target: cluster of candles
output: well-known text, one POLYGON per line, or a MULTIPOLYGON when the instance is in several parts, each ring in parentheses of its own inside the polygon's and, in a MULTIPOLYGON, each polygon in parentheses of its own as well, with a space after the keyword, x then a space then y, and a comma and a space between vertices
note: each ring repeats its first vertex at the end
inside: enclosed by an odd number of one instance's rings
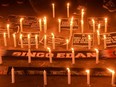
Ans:
MULTIPOLYGON (((45 16, 42 20, 41 18, 38 20, 39 24, 40 31, 42 31, 42 27, 43 29, 45 34, 44 37, 44 48, 46 48, 47 40, 46 42, 47 38, 47 34, 46 36, 47 30, 47 19, 45 16)), ((73 16, 70 20, 70 35, 69 40, 66 40, 67 45, 66 48, 67 50, 68 48, 68 44, 72 36, 73 30, 73 25, 74 27, 73 21, 74 23, 74 18, 73 16)), ((6 35, 7 34, 8 34, 8 38, 10 38, 10 26, 11 25, 7 24, 7 33, 5 32, 3 34, 4 42, 4 46, 7 46, 7 42, 6 35)), ((84 16, 85 12, 84 9, 81 9, 81 32, 83 35, 84 31, 84 16)), ((101 26, 102 25, 98 24, 97 35, 98 45, 100 45, 100 30, 101 26)), ((88 35, 88 49, 91 49, 91 42, 92 40, 91 35, 88 35)), ((20 18, 20 31, 23 32, 23 22, 24 18, 20 18)), ((52 37, 53 50, 54 48, 55 50, 55 37, 54 33, 51 33, 52 37)), ((94 33, 96 29, 94 28, 96 28, 96 24, 94 19, 90 20, 92 21, 93 30, 93 34, 94 33)), ((106 17, 104 20, 105 26, 104 24, 105 28, 105 32, 106 34, 107 30, 108 21, 106 17)), ((71 17, 69 15, 70 12, 69 11, 70 3, 67 3, 67 18, 71 17)), ((61 21, 63 20, 59 19, 58 20, 58 31, 61 32, 61 21)), ((53 2, 52 4, 53 18, 55 18, 55 5, 53 2)), ((13 34, 14 46, 15 48, 16 46, 16 34, 13 34)), ((23 35, 21 34, 20 33, 21 48, 23 48, 23 43, 22 39, 23 35)), ((37 42, 38 35, 35 35, 36 48, 38 48, 38 40, 37 42)), ((106 48, 106 35, 104 35, 104 48, 106 48)), ((28 36, 28 40, 29 44, 30 45, 30 40, 31 38, 29 34, 28 36)), ((29 45, 29 47, 30 49, 30 47, 29 45)))
MULTIPOLYGON (((7 46, 7 42, 6 35, 7 34, 8 34, 8 38, 10 38, 10 26, 11 25, 7 24, 7 33, 5 32, 3 34, 4 42, 4 46, 7 46)), ((70 38, 72 36, 73 28, 73 22, 74 18, 72 16, 70 23, 70 38)), ((98 42, 97 40, 98 44, 99 46, 100 44, 100 24, 98 24, 97 37, 98 42)), ((46 34, 47 28, 47 20, 45 16, 43 22, 44 20, 44 27, 43 25, 44 29, 44 34, 45 32, 46 34)), ((88 48, 91 49, 91 39, 92 41, 91 35, 88 35, 88 48)), ((54 33, 51 33, 52 37, 53 49, 55 49, 55 37, 54 33)), ((23 31, 23 25, 22 20, 24 20, 22 17, 20 20, 20 29, 22 33, 23 31)), ((16 35, 14 32, 13 37, 14 43, 14 47, 16 47, 16 35)), ((46 47, 46 44, 47 40, 46 42, 47 38, 47 35, 45 34, 44 37, 44 47, 46 47)), ((40 31, 42 31, 42 21, 40 18, 39 21, 40 31)), ((59 32, 61 32, 61 19, 58 19, 59 23, 59 32)), ((107 18, 105 18, 105 33, 107 30, 107 18)), ((20 35, 20 40, 22 43, 21 44, 21 48, 23 48, 22 44, 23 45, 22 39, 23 35, 21 33, 20 35)), ((102 36, 104 37, 104 48, 106 48, 106 35, 102 36)), ((93 23, 93 32, 95 32, 95 23, 94 19, 92 19, 93 23)), ((36 44, 36 48, 38 48, 38 44, 37 46, 38 42, 37 40, 36 40, 38 36, 36 34, 35 36, 36 44)), ((31 39, 30 35, 28 35, 28 40, 31 39)), ((68 42, 66 39, 66 43, 68 44, 70 40, 68 42)), ((82 18, 83 20, 83 15, 82 18)), ((83 33, 83 28, 82 31, 83 33)))
MULTIPOLYGON (((114 86, 115 86, 115 71, 111 69, 107 68, 108 71, 111 72, 112 75, 111 80, 111 85, 114 86)), ((67 68, 67 80, 68 84, 71 84, 71 73, 70 68, 67 68)), ((12 66, 11 73, 11 83, 15 83, 15 70, 12 66)), ((90 70, 88 69, 86 70, 85 70, 87 77, 87 85, 91 85, 90 76, 90 70)), ((43 75, 44 85, 47 85, 47 73, 45 69, 43 72, 43 75)))

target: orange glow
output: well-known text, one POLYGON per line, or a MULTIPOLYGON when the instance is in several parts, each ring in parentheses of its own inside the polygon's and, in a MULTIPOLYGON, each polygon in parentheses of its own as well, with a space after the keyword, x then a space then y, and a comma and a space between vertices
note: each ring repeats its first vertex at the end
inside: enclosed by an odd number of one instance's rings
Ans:
POLYGON ((107 68, 108 71, 112 73, 115 73, 115 71, 111 69, 107 68))
POLYGON ((95 49, 95 50, 98 54, 99 50, 96 48, 95 49))
POLYGON ((24 19, 25 18, 20 18, 20 21, 21 23, 24 19))
POLYGON ((90 70, 86 70, 87 73, 90 73, 90 70))
POLYGON ((88 35, 88 39, 91 40, 91 35, 88 35))

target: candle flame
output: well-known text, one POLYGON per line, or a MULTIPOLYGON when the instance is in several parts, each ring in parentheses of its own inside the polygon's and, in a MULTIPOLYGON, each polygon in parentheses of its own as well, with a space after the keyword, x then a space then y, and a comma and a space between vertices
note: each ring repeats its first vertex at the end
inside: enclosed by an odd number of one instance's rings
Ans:
POLYGON ((20 18, 20 21, 21 23, 24 19, 25 18, 20 18))
POLYGON ((83 20, 81 20, 81 24, 84 24, 83 20))
POLYGON ((6 37, 6 32, 3 33, 4 37, 6 37))
POLYGON ((107 18, 105 18, 105 22, 107 22, 107 18))
POLYGON ((58 19, 59 23, 61 22, 61 19, 58 19))
POLYGON ((104 39, 106 39, 106 35, 103 35, 104 39))
POLYGON ((20 40, 22 38, 22 34, 20 34, 20 40))
POLYGON ((67 8, 69 8, 70 3, 67 3, 67 8))
POLYGON ((98 24, 98 28, 99 30, 101 26, 102 25, 98 24))
POLYGON ((15 37, 15 33, 13 33, 13 37, 15 37))
POLYGON ((73 25, 73 22, 74 18, 72 16, 70 23, 70 25, 73 25))
POLYGON ((88 35, 88 39, 91 40, 91 35, 88 35))
POLYGON ((54 38, 54 34, 52 33, 51 32, 52 38, 54 38))
POLYGON ((28 38, 30 38, 30 34, 28 34, 28 38))
POLYGON ((82 9, 81 11, 82 17, 84 14, 84 9, 82 9))
POLYGON ((71 48, 72 51, 74 51, 74 48, 71 48))
POLYGON ((45 25, 47 20, 46 17, 43 18, 44 23, 45 25))
POLYGON ((69 40, 67 38, 66 41, 67 45, 69 42, 69 40))
POLYGON ((44 39, 46 39, 46 35, 44 35, 44 39))
POLYGON ((92 19, 93 24, 96 22, 94 21, 96 20, 92 19))
POLYGON ((39 19, 39 23, 41 23, 41 19, 39 19))
POLYGON ((96 48, 95 49, 95 50, 98 54, 99 50, 96 48))
POLYGON ((86 70, 87 73, 90 73, 90 70, 86 70))
POLYGON ((52 4, 53 8, 55 5, 53 2, 52 4))
POLYGON ((39 36, 36 34, 35 37, 36 38, 39 36))
POLYGON ((7 28, 9 28, 10 24, 7 24, 7 28))
POLYGON ((70 71, 70 68, 67 68, 68 71, 70 71))
POLYGON ((98 31, 97 29, 97 34, 100 35, 99 29, 98 31))
POLYGON ((47 48, 50 54, 51 50, 48 46, 47 48))
POLYGON ((115 71, 111 69, 108 68, 106 69, 112 73, 115 73, 115 71))

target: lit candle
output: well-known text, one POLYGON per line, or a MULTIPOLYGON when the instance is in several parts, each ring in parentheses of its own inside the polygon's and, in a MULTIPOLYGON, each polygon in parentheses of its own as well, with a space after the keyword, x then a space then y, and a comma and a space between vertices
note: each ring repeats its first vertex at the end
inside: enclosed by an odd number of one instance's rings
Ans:
POLYGON ((66 49, 68 50, 69 41, 70 40, 66 39, 66 49))
POLYGON ((95 31, 95 21, 96 20, 92 19, 93 31, 94 33, 95 31))
POLYGON ((24 18, 20 18, 20 27, 22 33, 23 31, 23 22, 24 18))
POLYGON ((41 32, 42 30, 42 22, 40 18, 39 20, 39 26, 41 32))
POLYGON ((45 70, 44 69, 43 73, 44 85, 47 85, 47 74, 45 70))
POLYGON ((21 48, 23 48, 23 41, 22 37, 23 37, 21 33, 20 36, 21 48))
POLYGON ((28 49, 28 63, 31 63, 31 49, 28 49))
POLYGON ((107 68, 112 74, 111 82, 112 86, 115 86, 115 71, 108 68, 107 68))
POLYGON ((44 48, 48 47, 47 46, 47 37, 48 36, 44 35, 44 48))
POLYGON ((98 45, 100 45, 100 33, 98 29, 97 31, 97 37, 98 45))
POLYGON ((100 33, 100 31, 101 25, 99 24, 98 23, 98 29, 100 33))
POLYGON ((81 12, 81 33, 85 32, 84 31, 84 9, 82 9, 81 12))
POLYGON ((84 22, 85 21, 81 20, 81 33, 85 32, 84 31, 84 22))
POLYGON ((96 64, 100 63, 99 62, 99 50, 95 48, 96 54, 96 64))
POLYGON ((53 14, 53 18, 55 18, 55 5, 56 4, 52 3, 52 8, 53 14))
POLYGON ((72 64, 75 64, 75 55, 74 48, 71 48, 72 52, 72 64))
POLYGON ((51 64, 52 62, 52 55, 51 50, 48 46, 47 48, 49 52, 49 58, 51 64))
POLYGON ((105 32, 107 32, 107 18, 105 18, 105 32))
POLYGON ((16 47, 16 36, 14 32, 13 37, 14 47, 16 47))
POLYGON ((28 34, 28 48, 32 47, 31 46, 31 39, 30 41, 31 37, 30 39, 30 34, 28 34))
POLYGON ((68 79, 68 84, 71 84, 71 73, 69 68, 67 68, 68 74, 67 73, 68 79))
POLYGON ((3 35, 4 41, 4 46, 8 46, 7 45, 6 33, 4 31, 3 35))
POLYGON ((70 38, 72 36, 73 28, 73 18, 72 16, 70 23, 70 38))
POLYGON ((61 19, 58 19, 59 24, 58 29, 60 33, 61 31, 61 19))
POLYGON ((81 20, 84 20, 84 9, 81 9, 81 20))
POLYGON ((12 66, 11 73, 11 83, 15 83, 15 77, 14 68, 12 66))
POLYGON ((91 49, 91 37, 92 36, 88 35, 88 49, 91 49))
POLYGON ((2 64, 2 57, 0 53, 0 64, 2 64))
POLYGON ((90 70, 86 70, 87 76, 87 84, 90 85, 90 70))
POLYGON ((55 48, 55 37, 53 33, 51 33, 52 37, 52 44, 54 50, 55 48))
POLYGON ((104 50, 106 47, 106 35, 103 35, 104 39, 104 50))
POLYGON ((10 25, 8 24, 7 23, 7 28, 8 38, 10 38, 10 27, 9 29, 10 25))
POLYGON ((70 3, 67 3, 67 17, 69 17, 69 7, 70 3))
POLYGON ((46 33, 47 29, 47 20, 45 16, 43 20, 44 22, 44 33, 46 33))
POLYGON ((35 41, 36 49, 38 49, 38 35, 35 35, 35 41))

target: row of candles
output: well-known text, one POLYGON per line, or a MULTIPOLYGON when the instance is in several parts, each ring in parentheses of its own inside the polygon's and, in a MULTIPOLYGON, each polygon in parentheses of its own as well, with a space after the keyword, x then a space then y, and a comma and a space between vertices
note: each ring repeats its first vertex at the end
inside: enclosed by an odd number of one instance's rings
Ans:
MULTIPOLYGON (((114 86, 115 86, 115 71, 111 69, 107 68, 108 71, 111 72, 112 75, 111 80, 111 85, 114 86)), ((71 84, 71 72, 70 68, 67 68, 67 80, 68 84, 71 84)), ((12 66, 11 73, 11 83, 15 83, 15 70, 12 66)), ((90 70, 88 69, 86 70, 85 71, 87 75, 87 85, 91 85, 90 76, 90 70)), ((47 85, 47 73, 45 69, 43 72, 43 79, 44 85, 47 85)))
MULTIPOLYGON (((87 39, 88 41, 88 49, 91 49, 92 47, 92 36, 90 35, 89 34, 87 39)), ((52 41, 52 48, 55 49, 56 48, 55 43, 55 37, 54 33, 51 33, 52 39, 51 37, 52 41)), ((37 34, 34 36, 35 40, 35 48, 38 49, 39 41, 38 40, 39 36, 37 34)), ((17 44, 16 33, 14 33, 12 34, 13 38, 13 41, 14 47, 17 47, 17 44)), ((28 48, 31 48, 31 34, 28 34, 27 37, 28 44, 28 48)), ((21 47, 21 48, 25 47, 22 45, 24 45, 23 40, 23 34, 20 34, 19 36, 21 47)), ((4 46, 7 46, 7 36, 5 32, 3 34, 4 46)), ((43 38, 44 44, 44 48, 48 47, 47 46, 47 35, 45 34, 43 38)), ((104 50, 107 46, 106 44, 107 40, 106 35, 105 34, 103 35, 104 41, 104 50)), ((97 31, 97 40, 99 46, 100 44, 100 33, 101 32, 97 31)), ((69 47, 70 46, 68 46, 70 42, 70 39, 66 39, 66 48, 68 51, 69 47)))
MULTIPOLYGON (((81 12, 81 33, 85 32, 84 31, 84 9, 82 9, 81 12)), ((47 18, 45 17, 43 18, 44 26, 43 24, 44 32, 44 33, 48 33, 46 32, 47 30, 47 18)), ((72 17, 70 21, 70 37, 72 34, 74 24, 73 26, 73 24, 74 18, 72 17)), ((24 18, 20 18, 20 31, 23 32, 23 22, 24 18)), ((107 32, 108 19, 106 17, 104 20, 105 24, 104 27, 105 25, 105 30, 103 31, 107 32)), ((58 24, 59 22, 58 27, 58 31, 61 32, 61 21, 63 20, 59 19, 58 20, 58 24)), ((95 30, 96 24, 94 19, 92 19, 93 32, 95 32, 95 30)), ((7 30, 8 36, 10 39, 10 26, 11 25, 7 24, 7 30)), ((42 19, 40 18, 38 22, 39 22, 39 26, 41 32, 42 30, 42 19)), ((98 24, 98 30, 100 33, 100 24, 98 24)))
MULTIPOLYGON (((52 3, 52 15, 54 19, 55 17, 55 12, 56 14, 55 9, 55 5, 56 4, 52 3)), ((67 3, 67 16, 68 18, 70 13, 70 9, 69 6, 70 8, 70 3, 67 3)))

